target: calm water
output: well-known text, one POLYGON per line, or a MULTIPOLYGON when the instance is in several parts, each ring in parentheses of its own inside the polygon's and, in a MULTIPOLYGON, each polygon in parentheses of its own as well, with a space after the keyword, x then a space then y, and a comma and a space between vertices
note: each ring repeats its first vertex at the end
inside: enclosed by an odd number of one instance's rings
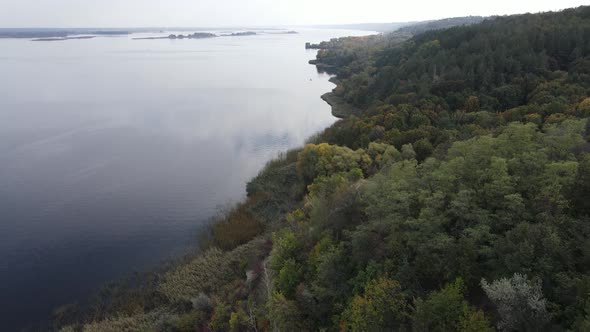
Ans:
POLYGON ((368 34, 357 31, 304 30, 298 35, 270 34, 200 40, 133 40, 127 36, 53 42, 33 42, 26 40, 0 39, 0 315, 2 330, 10 330, 46 316, 52 307, 84 297, 101 284, 181 254, 194 245, 198 228, 221 208, 245 196, 245 183, 279 152, 302 144, 306 138, 334 122, 329 107, 318 97, 333 88, 326 75, 320 74, 307 61, 315 57, 315 52, 303 49, 306 41, 317 42, 338 36, 368 34))

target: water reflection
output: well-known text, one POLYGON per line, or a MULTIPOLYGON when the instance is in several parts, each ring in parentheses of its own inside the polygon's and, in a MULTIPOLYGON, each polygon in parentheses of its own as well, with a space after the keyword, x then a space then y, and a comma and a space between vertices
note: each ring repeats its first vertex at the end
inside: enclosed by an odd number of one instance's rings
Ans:
POLYGON ((0 40, 3 54, 0 63, 0 176, 0 308, 3 326, 20 326, 28 320, 43 317, 51 307, 83 296, 103 282, 155 264, 191 248, 199 224, 213 215, 217 208, 243 198, 246 181, 279 152, 302 144, 305 138, 334 122, 328 106, 318 97, 333 87, 325 75, 306 63, 316 54, 303 48, 306 41, 316 42, 340 35, 366 34, 362 32, 309 30, 297 35, 268 35, 200 40, 131 40, 127 38, 102 38, 45 43, 22 40, 0 40))

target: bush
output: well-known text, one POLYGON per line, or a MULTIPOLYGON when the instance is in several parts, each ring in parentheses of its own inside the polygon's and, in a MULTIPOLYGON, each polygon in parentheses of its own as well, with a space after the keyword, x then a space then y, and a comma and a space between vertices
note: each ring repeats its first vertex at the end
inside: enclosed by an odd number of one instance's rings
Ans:
POLYGON ((309 184, 318 176, 328 176, 334 173, 342 172, 346 172, 356 168, 360 168, 366 170, 371 164, 371 158, 362 150, 352 150, 346 147, 342 147, 325 143, 317 145, 311 144, 306 145, 304 149, 299 154, 297 168, 299 172, 309 184))
POLYGON ((224 250, 230 250, 249 241, 264 231, 264 227, 253 215, 248 209, 247 204, 240 204, 230 212, 228 216, 223 220, 218 222, 213 225, 213 244, 224 250))
POLYGON ((195 310, 208 312, 212 310, 212 304, 211 300, 208 296, 203 293, 200 293, 197 297, 191 300, 192 305, 195 310))

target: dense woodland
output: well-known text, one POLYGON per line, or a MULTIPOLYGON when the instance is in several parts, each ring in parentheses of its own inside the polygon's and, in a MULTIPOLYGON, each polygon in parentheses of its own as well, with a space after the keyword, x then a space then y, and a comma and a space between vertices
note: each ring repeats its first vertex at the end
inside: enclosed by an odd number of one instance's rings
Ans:
POLYGON ((311 140, 304 148, 288 152, 272 162, 247 186, 248 199, 213 225, 202 241, 203 249, 138 286, 107 289, 98 302, 82 313, 66 307, 56 313, 56 326, 71 323, 71 315, 87 322, 69 325, 65 331, 319 331, 590 331, 590 112, 590 6, 560 12, 489 18, 478 24, 424 32, 411 37, 398 34, 336 40, 318 53, 317 63, 330 67, 339 75, 333 97, 354 106, 356 110, 311 140))

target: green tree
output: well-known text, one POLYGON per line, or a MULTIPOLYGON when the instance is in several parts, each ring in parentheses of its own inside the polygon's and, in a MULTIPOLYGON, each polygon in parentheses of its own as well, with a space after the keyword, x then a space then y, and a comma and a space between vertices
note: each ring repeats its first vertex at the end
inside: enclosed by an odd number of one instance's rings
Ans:
POLYGON ((375 331, 398 330, 404 325, 407 317, 407 304, 398 282, 385 277, 372 280, 366 285, 363 295, 356 295, 351 301, 348 307, 343 313, 341 317, 340 326, 340 331, 375 331))
POLYGON ((431 293, 426 300, 416 300, 414 314, 412 318, 413 322, 413 330, 417 332, 426 331, 440 332, 449 331, 492 331, 487 320, 483 314, 470 306, 464 298, 465 288, 463 281, 457 278, 453 283, 449 284, 439 291, 431 293))
POLYGON ((302 273, 302 267, 293 259, 287 259, 283 264, 279 272, 274 278, 274 284, 277 291, 282 293, 291 298, 292 298, 295 293, 296 288, 300 281, 302 273))
POLYGON ((295 302, 287 299, 281 293, 275 292, 269 297, 267 306, 268 308, 268 317, 274 331, 299 331, 302 327, 302 319, 301 314, 295 302))

